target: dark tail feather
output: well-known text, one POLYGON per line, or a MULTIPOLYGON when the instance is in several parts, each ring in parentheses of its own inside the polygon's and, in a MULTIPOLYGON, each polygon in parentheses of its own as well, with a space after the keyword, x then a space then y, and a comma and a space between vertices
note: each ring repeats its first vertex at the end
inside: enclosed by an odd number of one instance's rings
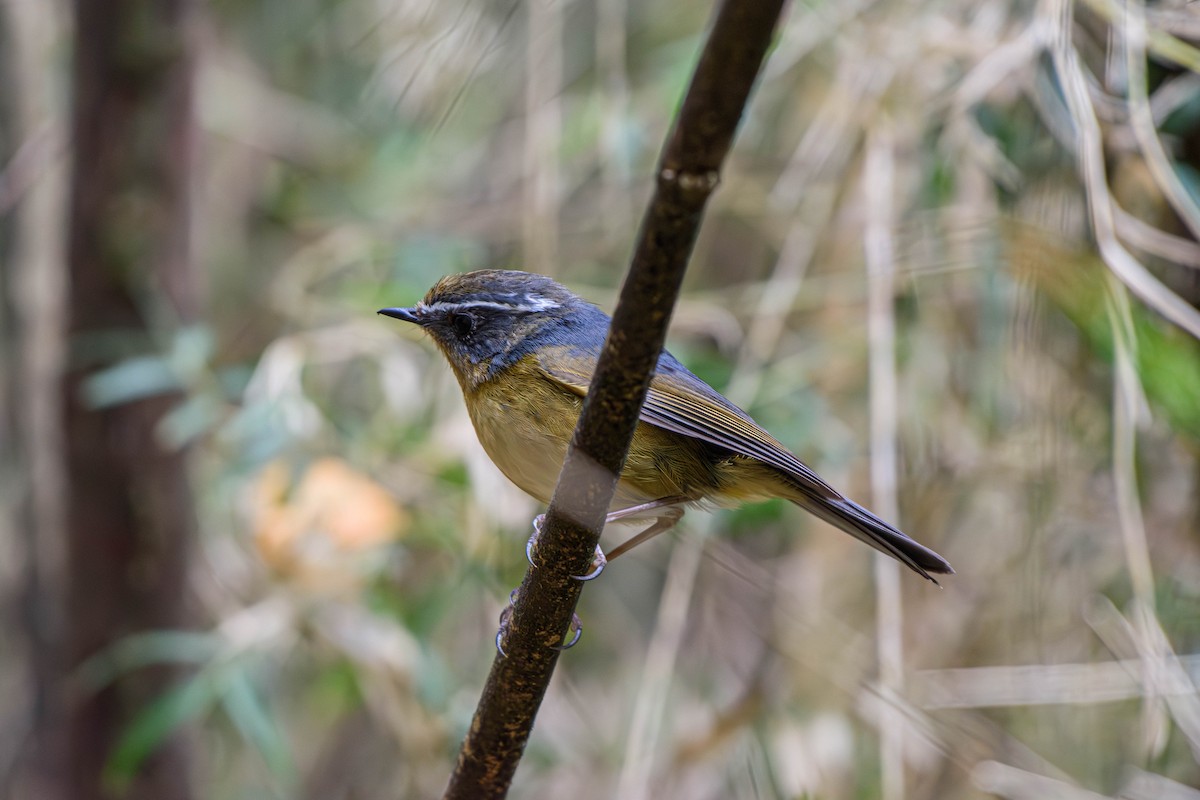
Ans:
POLYGON ((930 573, 953 574, 954 570, 946 560, 934 551, 918 543, 868 510, 845 498, 837 500, 824 497, 806 497, 792 500, 809 512, 882 552, 895 558, 925 578, 940 586, 930 573))

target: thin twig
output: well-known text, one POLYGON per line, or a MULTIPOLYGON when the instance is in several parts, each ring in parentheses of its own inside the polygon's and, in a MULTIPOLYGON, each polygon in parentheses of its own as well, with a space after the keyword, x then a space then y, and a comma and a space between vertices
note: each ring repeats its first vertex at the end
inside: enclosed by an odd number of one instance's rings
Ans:
POLYGON ((505 640, 507 656, 497 655, 444 797, 448 798, 505 797, 560 652, 555 648, 566 632, 583 586, 571 577, 588 571, 638 418, 708 198, 717 186, 720 170, 781 13, 783 0, 727 0, 720 8, 659 165, 656 192, 643 219, 633 260, 545 521, 538 549, 540 567, 528 571, 515 599, 505 640))
POLYGON ((1118 795, 1125 800, 1200 800, 1200 791, 1157 774, 1144 771, 1134 767, 1126 767, 1124 783, 1118 795))
POLYGON ((1042 800, 1049 797, 1058 800, 1110 800, 1104 796, 1076 786, 1064 780, 1049 777, 995 761, 982 761, 971 770, 974 786, 984 792, 1015 800, 1042 800))
POLYGON ((1143 8, 1139 1, 1126 2, 1125 24, 1122 28, 1127 76, 1130 120, 1133 132, 1145 158, 1145 162, 1159 188, 1194 238, 1200 239, 1200 210, 1172 165, 1159 136, 1151 106, 1147 85, 1145 40, 1147 35, 1143 8))
POLYGON ((1140 298, 1172 322, 1200 339, 1200 313, 1151 274, 1117 239, 1112 200, 1107 183, 1104 165, 1102 139, 1094 108, 1088 95, 1079 58, 1070 40, 1070 4, 1065 0, 1049 0, 1046 12, 1055 26, 1055 38, 1051 54, 1074 129, 1075 147, 1088 202, 1091 223, 1100 255, 1110 270, 1140 298))
POLYGON ((558 209, 560 189, 559 153, 562 130, 561 92, 563 61, 563 8, 561 3, 537 0, 526 4, 528 38, 525 83, 525 132, 523 156, 523 246, 526 265, 534 272, 553 275, 558 259, 558 209))
POLYGON ((762 384, 763 370, 783 335, 787 318, 794 308, 814 253, 837 208, 836 188, 861 137, 856 116, 877 105, 885 83, 870 80, 882 71, 877 63, 866 64, 859 57, 850 60, 846 68, 837 70, 838 83, 829 93, 795 150, 781 177, 772 190, 772 199, 781 216, 794 218, 769 277, 763 284, 725 392, 732 401, 748 408, 755 402, 762 384))
MULTIPOLYGON (((1144 708, 1152 708, 1149 701, 1157 698, 1163 702, 1192 751, 1194 759, 1200 760, 1200 700, 1197 696, 1196 682, 1173 650, 1155 615, 1145 613, 1145 605, 1134 600, 1130 608, 1136 615, 1132 621, 1116 608, 1108 598, 1098 595, 1085 611, 1085 619, 1108 649, 1119 659, 1135 663, 1138 669, 1131 675, 1143 686, 1144 708)), ((1164 715, 1161 720, 1165 745, 1166 720, 1164 715)))
POLYGON ((1146 401, 1137 371, 1136 340, 1129 300, 1123 286, 1111 274, 1108 312, 1112 328, 1116 366, 1113 376, 1113 466, 1114 492, 1125 556, 1133 589, 1134 620, 1146 691, 1141 716, 1145 756, 1151 759, 1157 757, 1165 745, 1163 738, 1163 706, 1156 677, 1162 672, 1161 655, 1153 645, 1153 630, 1159 626, 1155 614, 1154 579, 1136 479, 1136 432, 1138 419, 1145 416, 1146 401))
MULTIPOLYGON (((1200 50, 1165 31, 1152 29, 1147 34, 1146 45, 1149 51, 1157 56, 1175 63, 1194 72, 1200 72, 1200 50)), ((1123 4, 1119 4, 1114 0, 1082 0, 1086 5, 1111 24, 1118 24, 1124 14, 1123 4)), ((1164 19, 1161 15, 1157 19, 1164 19)))
POLYGON ((630 100, 630 92, 626 66, 627 54, 626 17, 628 13, 627 0, 601 0, 596 5, 596 27, 595 40, 597 69, 601 77, 601 102, 603 110, 601 165, 604 182, 603 211, 605 222, 605 235, 625 237, 633 222, 633 210, 625 199, 630 176, 630 160, 626 143, 630 100))
POLYGON ((1114 218, 1118 234, 1133 247, 1148 254, 1172 261, 1177 264, 1195 269, 1200 269, 1200 246, 1194 241, 1167 233, 1134 216, 1119 206, 1114 204, 1114 218))
POLYGON ((1124 701, 1146 696, 1148 692, 1155 691, 1164 696, 1196 693, 1195 681, 1200 679, 1200 655, 1178 658, 1180 670, 1156 688, 1146 687, 1140 659, 1114 660, 1084 663, 1030 664, 923 670, 912 673, 908 694, 916 706, 924 710, 1051 705, 1094 705, 1124 701), (1179 680, 1180 674, 1191 680, 1179 680))
POLYGON ((687 615, 704 549, 704 539, 689 537, 681 542, 672 554, 660 602, 655 626, 638 693, 615 796, 628 800, 643 800, 651 796, 650 787, 651 779, 669 688, 687 625, 687 615))
MULTIPOLYGON (((898 517, 896 440, 897 434, 894 296, 895 292, 894 215, 894 141, 888 122, 884 117, 868 135, 863 178, 868 212, 864 246, 868 281, 868 327, 870 382, 871 479, 873 504, 887 520, 898 517)), ((880 685, 884 697, 899 697, 903 689, 902 611, 898 562, 878 553, 873 561, 876 587, 877 644, 880 664, 880 685)), ((904 800, 904 741, 907 731, 903 721, 889 707, 881 720, 882 797, 886 800, 904 800)))

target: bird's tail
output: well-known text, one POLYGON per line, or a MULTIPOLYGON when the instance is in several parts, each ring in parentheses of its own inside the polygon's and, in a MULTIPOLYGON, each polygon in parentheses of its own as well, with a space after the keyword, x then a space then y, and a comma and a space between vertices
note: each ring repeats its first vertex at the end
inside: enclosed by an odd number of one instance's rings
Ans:
POLYGON ((868 510, 848 499, 805 495, 791 499, 809 512, 882 552, 895 558, 936 585, 940 585, 930 573, 953 574, 954 570, 942 556, 912 539, 868 510))

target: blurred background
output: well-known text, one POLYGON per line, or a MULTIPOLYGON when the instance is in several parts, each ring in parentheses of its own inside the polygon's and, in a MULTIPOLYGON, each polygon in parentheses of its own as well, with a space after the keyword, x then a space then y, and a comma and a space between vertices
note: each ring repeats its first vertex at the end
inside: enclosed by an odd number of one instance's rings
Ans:
MULTIPOLYGON (((478 447, 451 373, 420 333, 374 315, 377 307, 412 304, 443 273, 511 266, 550 274, 610 310, 652 185, 653 164, 693 65, 711 10, 708 3, 520 0, 237 0, 138 2, 4 0, 0 8, 0 432, 0 797, 419 798, 441 793, 492 658, 497 617, 526 567, 523 545, 538 506, 505 481, 478 447)), ((706 218, 670 335, 674 355, 742 406, 832 483, 946 556, 958 571, 940 590, 781 502, 687 516, 681 528, 619 560, 582 595, 583 640, 561 660, 515 783, 513 796, 593 798, 1200 798, 1200 313, 1200 13, 1192 2, 810 1, 791 5, 706 218)))

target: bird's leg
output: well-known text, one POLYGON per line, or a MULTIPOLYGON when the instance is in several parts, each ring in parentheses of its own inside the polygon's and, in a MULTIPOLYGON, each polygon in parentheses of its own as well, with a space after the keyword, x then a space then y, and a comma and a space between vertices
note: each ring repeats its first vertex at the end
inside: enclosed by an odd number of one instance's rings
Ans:
POLYGON ((607 560, 611 561, 629 550, 661 533, 673 528, 683 516, 683 508, 673 507, 666 510, 648 527, 630 538, 607 554, 607 560))
MULTIPOLYGON (((644 512, 670 506, 677 506, 696 499, 677 495, 660 498, 637 505, 617 510, 609 513, 606 518, 606 524, 638 515, 644 512)), ((680 509, 678 514, 673 517, 677 520, 683 515, 680 509)))
MULTIPOLYGON (((613 550, 608 557, 597 544, 591 570, 585 575, 571 577, 581 581, 590 581, 600 576, 609 561, 639 544, 673 527, 683 515, 683 510, 676 506, 688 502, 689 498, 682 496, 668 496, 611 512, 606 517, 605 524, 624 519, 657 509, 666 508, 650 526, 613 550)), ((545 518, 544 513, 533 520, 533 533, 527 541, 526 550, 527 559, 531 566, 537 567, 532 556, 540 535, 545 518)))

